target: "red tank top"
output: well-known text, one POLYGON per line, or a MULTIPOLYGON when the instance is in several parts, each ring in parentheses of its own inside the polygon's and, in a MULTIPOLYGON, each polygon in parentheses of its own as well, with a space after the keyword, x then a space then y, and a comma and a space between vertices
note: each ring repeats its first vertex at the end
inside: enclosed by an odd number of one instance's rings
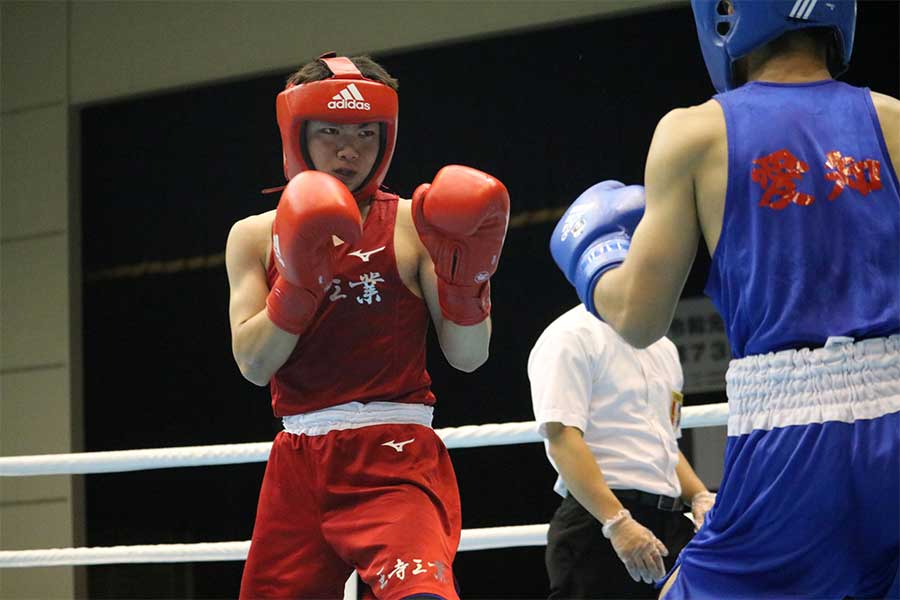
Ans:
MULTIPOLYGON (((353 401, 362 402, 384 401, 433 405, 436 399, 430 390, 431 379, 425 368, 426 338, 429 317, 424 300, 414 295, 401 280, 397 267, 394 249, 394 229, 398 204, 398 196, 379 191, 373 199, 360 240, 354 245, 344 244, 335 248, 336 259, 333 283, 307 330, 300 337, 291 355, 270 381, 273 411, 277 417, 309 412, 353 401)), ((277 274, 271 252, 267 274, 270 287, 277 274)))

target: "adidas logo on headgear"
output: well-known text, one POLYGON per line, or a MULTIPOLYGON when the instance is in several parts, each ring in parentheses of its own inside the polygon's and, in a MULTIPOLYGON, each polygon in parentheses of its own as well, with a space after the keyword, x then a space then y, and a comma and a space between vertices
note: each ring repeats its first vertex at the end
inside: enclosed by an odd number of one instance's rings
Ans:
POLYGON ((332 101, 327 104, 329 109, 344 109, 367 110, 371 109, 370 103, 366 102, 364 98, 359 91, 355 84, 351 83, 338 94, 334 96, 332 101))

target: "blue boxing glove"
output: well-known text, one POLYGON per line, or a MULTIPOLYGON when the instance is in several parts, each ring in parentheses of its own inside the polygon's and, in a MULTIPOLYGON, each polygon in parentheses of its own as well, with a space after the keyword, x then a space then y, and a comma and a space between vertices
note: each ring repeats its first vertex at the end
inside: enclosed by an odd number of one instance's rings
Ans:
POLYGON ((550 243, 551 254, 559 267, 576 290, 579 298, 591 314, 599 318, 593 299, 593 290, 597 281, 604 272, 621 264, 624 260, 630 246, 631 237, 643 215, 645 206, 645 191, 642 185, 625 186, 622 182, 608 180, 596 184, 585 191, 572 203, 554 229, 550 243))

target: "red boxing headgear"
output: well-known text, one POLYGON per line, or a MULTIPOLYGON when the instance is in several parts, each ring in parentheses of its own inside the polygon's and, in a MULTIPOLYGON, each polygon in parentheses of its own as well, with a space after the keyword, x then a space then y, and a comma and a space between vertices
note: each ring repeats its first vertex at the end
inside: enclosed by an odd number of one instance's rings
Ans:
POLYGON ((387 85, 365 78, 348 58, 327 54, 320 58, 332 72, 332 78, 289 86, 276 97, 277 118, 282 139, 285 177, 289 180, 302 171, 312 170, 313 166, 305 147, 305 122, 315 120, 344 124, 357 124, 377 122, 381 125, 379 153, 372 170, 365 181, 355 190, 351 190, 357 200, 365 200, 373 196, 385 178, 395 149, 399 109, 397 93, 387 85))

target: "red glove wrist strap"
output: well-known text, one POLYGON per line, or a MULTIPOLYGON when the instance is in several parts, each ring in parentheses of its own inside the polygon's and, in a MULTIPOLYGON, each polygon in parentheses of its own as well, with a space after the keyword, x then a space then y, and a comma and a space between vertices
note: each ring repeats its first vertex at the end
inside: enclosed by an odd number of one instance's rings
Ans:
POLYGON ((490 285, 489 281, 477 286, 463 286, 453 285, 439 278, 438 283, 438 294, 442 315, 447 319, 461 326, 475 325, 482 322, 490 315, 491 309, 490 285))
POLYGON ((279 275, 266 298, 266 309, 269 320, 282 330, 298 336, 306 330, 320 303, 322 298, 316 298, 309 290, 291 285, 279 275))

